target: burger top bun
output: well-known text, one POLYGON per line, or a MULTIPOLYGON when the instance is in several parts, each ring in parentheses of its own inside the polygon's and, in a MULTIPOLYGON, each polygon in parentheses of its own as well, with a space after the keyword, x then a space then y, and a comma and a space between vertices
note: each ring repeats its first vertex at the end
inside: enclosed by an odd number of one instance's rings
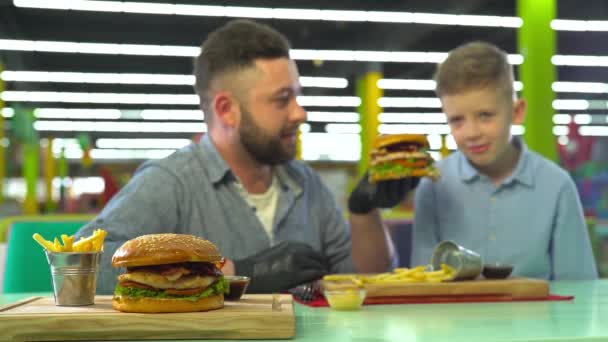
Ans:
POLYGON ((127 267, 157 265, 185 262, 217 262, 221 261, 222 257, 217 247, 209 241, 192 235, 180 234, 150 234, 137 237, 126 242, 116 250, 112 258, 112 265, 115 267, 127 267))
POLYGON ((373 148, 378 149, 395 144, 400 143, 414 143, 424 147, 430 147, 426 136, 421 134, 391 134, 389 135, 383 135, 377 136, 373 143, 373 148))

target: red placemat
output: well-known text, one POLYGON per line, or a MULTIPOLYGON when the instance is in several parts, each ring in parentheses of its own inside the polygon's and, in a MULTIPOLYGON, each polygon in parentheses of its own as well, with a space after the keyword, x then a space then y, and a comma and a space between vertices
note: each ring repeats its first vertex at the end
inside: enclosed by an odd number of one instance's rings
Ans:
MULTIPOLYGON (((509 302, 532 301, 566 301, 573 300, 575 296, 565 296, 549 294, 549 296, 541 298, 512 298, 511 296, 497 295, 470 295, 448 296, 409 296, 373 297, 365 299, 364 305, 391 304, 423 304, 446 303, 472 303, 495 302, 509 302)), ((313 301, 304 302, 294 295, 294 300, 304 305, 312 307, 326 307, 330 305, 323 296, 318 296, 313 301)))

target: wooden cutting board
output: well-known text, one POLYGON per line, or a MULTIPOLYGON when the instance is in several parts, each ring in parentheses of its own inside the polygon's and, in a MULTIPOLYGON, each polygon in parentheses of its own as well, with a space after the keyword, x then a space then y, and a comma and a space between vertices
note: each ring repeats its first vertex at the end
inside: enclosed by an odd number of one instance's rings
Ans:
MULTIPOLYGON (((549 294, 549 283, 545 280, 526 278, 511 278, 502 280, 479 279, 468 281, 459 281, 436 283, 390 283, 364 284, 368 297, 407 296, 447 296, 470 295, 488 295, 509 296, 514 299, 539 298, 546 298, 549 294)), ((341 282, 329 282, 325 281, 323 284, 324 288, 329 290, 338 288, 351 287, 353 285, 348 285, 341 282)))
POLYGON ((292 299, 291 295, 245 295, 240 301, 232 302, 226 301, 224 308, 206 312, 150 314, 125 313, 113 310, 111 304, 111 296, 96 296, 94 306, 66 307, 56 306, 52 297, 34 297, 15 303, 0 308, 0 341, 114 340, 209 339, 287 339, 295 336, 295 319, 292 299))

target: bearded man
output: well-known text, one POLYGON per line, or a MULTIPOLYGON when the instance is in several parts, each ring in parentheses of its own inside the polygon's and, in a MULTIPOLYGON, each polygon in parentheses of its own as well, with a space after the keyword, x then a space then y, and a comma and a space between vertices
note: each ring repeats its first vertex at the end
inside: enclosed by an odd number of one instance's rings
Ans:
MULTIPOLYGON (((90 235, 94 229, 101 227, 108 231, 98 281, 98 294, 112 293, 119 272, 111 267, 111 258, 115 250, 126 241, 140 235, 156 233, 177 233, 196 235, 213 242, 227 259, 222 271, 226 275, 238 274, 252 277, 248 292, 265 293, 283 291, 300 284, 317 279, 328 273, 361 272, 382 272, 396 266, 397 260, 392 243, 385 227, 369 227, 367 217, 360 215, 348 224, 333 195, 315 171, 296 159, 298 126, 306 120, 307 113, 297 101, 300 90, 298 69, 289 55, 290 46, 286 38, 271 27, 248 20, 234 20, 209 34, 194 62, 195 90, 200 99, 200 107, 205 114, 208 132, 199 143, 188 146, 161 160, 148 161, 139 168, 130 182, 114 197, 97 217, 78 232, 77 237, 90 235)), ((383 197, 376 194, 371 202, 361 196, 368 207, 383 197)), ((369 216, 379 218, 375 210, 369 216)))

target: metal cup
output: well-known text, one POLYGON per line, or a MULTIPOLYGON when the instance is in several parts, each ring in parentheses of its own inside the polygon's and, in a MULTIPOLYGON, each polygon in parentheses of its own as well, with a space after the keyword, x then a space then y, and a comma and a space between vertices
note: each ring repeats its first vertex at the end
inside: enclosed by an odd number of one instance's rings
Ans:
POLYGON ((455 280, 464 280, 475 279, 481 274, 483 267, 483 261, 481 256, 477 253, 458 245, 452 241, 443 241, 435 247, 431 262, 433 269, 437 270, 441 269, 441 264, 446 264, 455 269, 455 280))
POLYGON ((75 306, 90 305, 94 304, 94 299, 96 291, 96 279, 102 252, 79 252, 75 253, 63 252, 49 252, 47 249, 46 256, 51 269, 55 301, 55 304, 59 306, 75 306))

